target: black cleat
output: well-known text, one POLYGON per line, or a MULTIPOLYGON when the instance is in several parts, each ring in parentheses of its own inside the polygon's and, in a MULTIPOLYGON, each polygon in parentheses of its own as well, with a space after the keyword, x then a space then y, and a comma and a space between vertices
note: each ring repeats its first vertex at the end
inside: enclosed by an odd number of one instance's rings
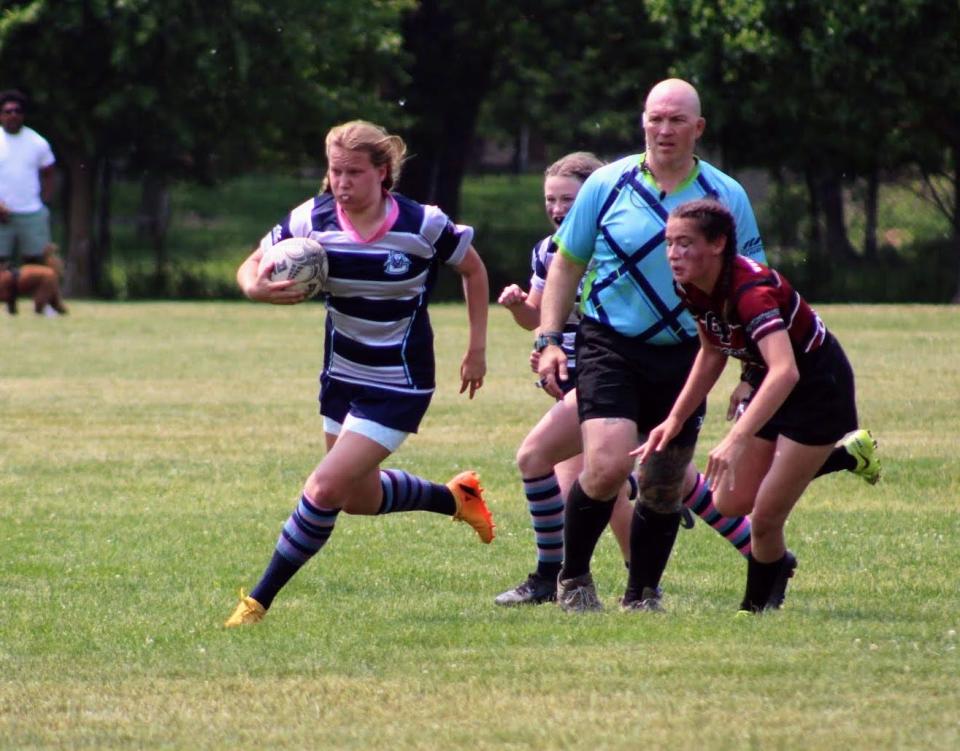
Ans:
POLYGON ((535 571, 528 576, 526 580, 517 586, 498 595, 494 600, 495 604, 503 606, 511 606, 527 604, 538 604, 555 601, 557 589, 556 577, 552 579, 543 576, 535 571))

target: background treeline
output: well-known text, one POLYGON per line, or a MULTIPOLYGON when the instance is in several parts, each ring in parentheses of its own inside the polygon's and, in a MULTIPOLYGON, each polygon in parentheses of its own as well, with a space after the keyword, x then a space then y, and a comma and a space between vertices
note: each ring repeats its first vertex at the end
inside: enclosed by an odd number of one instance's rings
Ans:
POLYGON ((21 87, 35 100, 29 122, 53 142, 65 181, 58 226, 68 255, 68 288, 72 294, 123 297, 233 295, 232 272, 240 256, 279 214, 317 188, 323 134, 335 122, 359 116, 381 122, 406 136, 412 154, 399 190, 478 226, 478 241, 496 283, 525 277, 528 247, 546 230, 538 205, 539 169, 566 151, 585 148, 610 158, 643 148, 637 118, 644 93, 668 74, 686 77, 700 88, 709 127, 701 151, 718 165, 742 178, 755 198, 770 253, 813 299, 960 301, 960 7, 956 0, 649 0, 645 2, 545 0, 421 0, 262 0, 4 0, 0 5, 0 87, 21 87))

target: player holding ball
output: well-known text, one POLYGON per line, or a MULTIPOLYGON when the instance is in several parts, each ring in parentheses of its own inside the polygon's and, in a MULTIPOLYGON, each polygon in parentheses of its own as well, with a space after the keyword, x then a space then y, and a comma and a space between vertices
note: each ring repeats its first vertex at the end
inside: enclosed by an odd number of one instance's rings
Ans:
POLYGON ((236 273, 239 286, 251 301, 290 305, 305 300, 305 292, 294 280, 271 281, 272 263, 260 264, 265 248, 293 237, 310 237, 326 249, 328 272, 324 290, 327 312, 323 367, 320 378, 320 411, 323 418, 327 453, 306 480, 299 503, 283 527, 272 557, 257 586, 238 605, 225 624, 229 628, 261 621, 280 589, 322 548, 333 531, 339 513, 371 515, 410 511, 432 511, 469 523, 484 544, 493 541, 494 525, 475 472, 462 472, 444 486, 399 470, 380 470, 380 466, 420 424, 433 395, 435 367, 427 300, 440 264, 450 265, 462 278, 469 323, 467 349, 460 366, 461 390, 471 397, 484 384, 488 293, 487 271, 472 244, 473 229, 455 224, 438 208, 421 204, 390 191, 399 176, 406 150, 402 139, 369 122, 357 120, 333 127, 326 136, 327 173, 322 193, 292 210, 244 261, 236 273))

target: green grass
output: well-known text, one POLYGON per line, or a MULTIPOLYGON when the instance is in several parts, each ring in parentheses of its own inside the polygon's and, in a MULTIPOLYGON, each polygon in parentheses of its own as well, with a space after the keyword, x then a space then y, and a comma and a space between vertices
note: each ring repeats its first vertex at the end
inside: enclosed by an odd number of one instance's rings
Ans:
MULTIPOLYGON (((665 579, 667 614, 620 614, 615 606, 626 576, 609 533, 599 546, 594 571, 608 612, 572 618, 549 606, 504 611, 491 598, 532 569, 534 548, 512 456, 526 430, 549 405, 525 367, 530 340, 500 309, 492 312, 489 380, 472 404, 455 391, 466 317, 460 305, 435 305, 439 389, 421 433, 408 441, 389 463, 440 481, 469 466, 480 471, 499 525, 497 541, 482 547, 468 528, 432 514, 403 514, 377 519, 341 516, 331 544, 285 588, 261 627, 223 631, 238 588, 255 584, 309 469, 323 454, 314 390, 321 345, 322 306, 275 308, 244 303, 75 304, 66 319, 0 318, 4 346, 0 364, 0 749, 301 749, 520 749, 571 748, 954 749, 960 744, 957 578, 960 562, 960 434, 957 311, 943 307, 822 306, 820 313, 843 341, 857 372, 861 419, 880 440, 886 478, 874 488, 847 474, 814 482, 790 520, 787 536, 801 563, 782 612, 744 622, 731 617, 742 592, 744 565, 729 545, 702 524, 681 535, 665 579)), ((720 437, 729 373, 714 402, 699 448, 700 458, 720 437)))

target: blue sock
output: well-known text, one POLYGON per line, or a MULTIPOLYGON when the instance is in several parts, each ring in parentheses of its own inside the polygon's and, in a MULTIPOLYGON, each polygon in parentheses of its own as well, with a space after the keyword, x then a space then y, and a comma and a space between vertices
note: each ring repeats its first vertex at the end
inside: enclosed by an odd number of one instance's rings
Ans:
POLYGON ((275 596, 300 568, 324 546, 333 530, 339 510, 325 508, 315 504, 304 493, 297 507, 283 526, 272 558, 259 582, 249 595, 265 608, 269 608, 275 596))
POLYGON ((450 490, 446 486, 429 481, 401 470, 381 470, 380 477, 382 492, 382 502, 377 514, 382 514, 413 511, 427 511, 452 516, 456 513, 456 502, 450 490))

